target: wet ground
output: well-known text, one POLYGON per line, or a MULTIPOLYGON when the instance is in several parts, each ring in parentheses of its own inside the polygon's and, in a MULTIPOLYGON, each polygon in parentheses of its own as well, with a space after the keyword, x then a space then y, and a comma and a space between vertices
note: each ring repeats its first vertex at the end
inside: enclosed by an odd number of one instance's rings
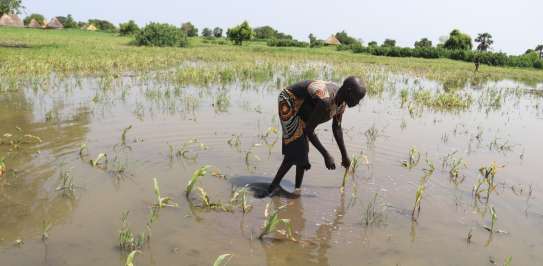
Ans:
MULTIPOLYGON (((128 221, 132 232, 145 232, 150 209, 154 202, 153 178, 157 179, 163 196, 171 197, 180 207, 164 207, 153 224, 151 238, 136 258, 136 265, 211 265, 220 254, 233 254, 229 265, 483 265, 501 264, 511 255, 513 265, 538 265, 543 259, 543 209, 541 159, 543 148, 543 97, 537 96, 542 87, 532 87, 510 81, 490 82, 464 88, 475 100, 468 110, 435 111, 429 108, 408 108, 408 104, 401 105, 400 89, 441 90, 441 83, 396 76, 388 79, 383 94, 367 97, 359 107, 347 110, 343 124, 347 148, 350 154, 364 159, 342 194, 339 189, 344 169, 326 170, 321 156, 312 148, 310 154, 311 170, 306 173, 301 198, 280 197, 257 199, 250 196, 251 211, 244 215, 237 206, 233 213, 203 208, 196 192, 185 198, 185 187, 195 169, 208 163, 215 174, 203 176, 199 183, 213 201, 228 203, 233 189, 248 184, 260 188, 270 182, 282 159, 276 114, 277 83, 214 85, 199 87, 152 84, 129 79, 106 90, 94 79, 54 81, 48 89, 28 89, 0 93, 0 159, 6 156, 7 173, 0 178, 0 265, 123 265, 127 254, 118 248, 121 213, 129 210, 128 221), (290 241, 275 232, 258 241, 264 219, 264 208, 269 203, 276 207, 287 205, 279 211, 279 218, 290 219, 297 241, 290 241), (495 178, 496 187, 488 200, 475 198, 471 190, 480 178, 479 168, 493 163, 500 165, 495 178), (411 218, 416 192, 427 165, 426 158, 434 163, 435 171, 427 180, 417 223, 411 218), (448 156, 464 161, 456 178, 450 177, 450 166, 442 165, 443 157, 448 156), (408 159, 410 147, 416 147, 422 157, 413 169, 403 168, 401 162, 408 159), (494 234, 483 228, 492 224, 490 206, 496 213, 494 234), (107 161, 90 164, 100 153, 107 153, 107 161), (71 186, 62 185, 61 175, 72 180, 71 186), (498 101, 492 91, 501 93, 498 101), (376 134, 364 134, 372 128, 376 134), (49 238, 41 239, 45 230, 49 238)), ((331 131, 331 122, 318 127, 319 138, 340 164, 341 159, 331 131)), ((294 170, 282 183, 286 191, 292 191, 294 170)))

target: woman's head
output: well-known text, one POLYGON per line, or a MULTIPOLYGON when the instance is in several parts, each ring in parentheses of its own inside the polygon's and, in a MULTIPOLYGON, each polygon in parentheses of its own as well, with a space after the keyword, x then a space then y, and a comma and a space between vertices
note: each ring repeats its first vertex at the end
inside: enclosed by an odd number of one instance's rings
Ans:
POLYGON ((364 99, 366 92, 366 86, 363 81, 358 78, 353 76, 350 76, 345 79, 341 88, 343 91, 343 100, 349 107, 353 107, 359 104, 360 100, 364 99))

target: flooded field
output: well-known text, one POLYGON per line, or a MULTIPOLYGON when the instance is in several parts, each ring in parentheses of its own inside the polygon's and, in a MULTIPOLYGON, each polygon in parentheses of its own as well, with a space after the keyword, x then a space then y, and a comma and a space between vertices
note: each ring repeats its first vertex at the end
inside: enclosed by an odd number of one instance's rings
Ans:
MULTIPOLYGON (((507 80, 454 80, 447 82, 381 70, 367 76, 371 91, 359 107, 347 110, 343 123, 346 145, 352 158, 358 158, 359 165, 348 179, 344 192, 339 191, 345 169, 326 170, 322 157, 312 147, 310 152, 311 170, 306 174, 301 197, 296 199, 281 197, 258 199, 238 189, 250 184, 270 182, 282 159, 276 97, 280 90, 294 79, 277 74, 272 79, 235 81, 218 84, 184 85, 161 81, 152 77, 127 76, 108 80, 98 78, 50 77, 45 84, 27 84, 20 89, 0 92, 0 159, 4 158, 5 172, 0 178, 0 265, 124 265, 129 251, 137 246, 136 265, 211 265, 220 254, 231 254, 229 265, 500 265, 510 258, 513 265, 536 265, 543 261, 543 182, 541 170, 543 119, 543 86, 507 80), (267 204, 278 211, 278 218, 289 219, 293 234, 290 240, 275 229, 260 240, 267 204), (206 165, 211 165, 187 196, 186 187, 194 172, 206 165), (123 242, 124 251, 120 247, 120 231, 146 236, 123 242), (235 190, 242 196, 231 202, 235 190), (154 191, 154 178, 160 191, 154 191)), ((328 123, 317 127, 319 136, 338 164, 341 158, 328 123)), ((281 183, 286 190, 293 190, 294 169, 281 183)), ((336 78, 326 68, 314 78, 336 78)))

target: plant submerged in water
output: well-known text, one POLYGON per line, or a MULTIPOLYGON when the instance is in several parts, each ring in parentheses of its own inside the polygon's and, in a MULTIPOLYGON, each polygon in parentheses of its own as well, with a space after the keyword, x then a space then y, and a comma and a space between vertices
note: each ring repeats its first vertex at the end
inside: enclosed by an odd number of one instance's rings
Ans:
POLYGON ((409 151, 409 159, 407 160, 402 161, 401 165, 406 168, 411 169, 415 167, 418 163, 420 160, 421 156, 417 149, 415 147, 411 147, 409 151))
POLYGON ((0 177, 4 175, 7 171, 7 167, 5 162, 5 158, 3 157, 1 158, 0 159, 0 177))
POLYGON ((208 171, 211 166, 209 165, 204 165, 193 172, 192 176, 187 185, 185 190, 186 194, 187 199, 188 198, 193 189, 195 185, 201 177, 207 175, 208 171))
POLYGON ((416 222, 420 214, 421 207, 421 203, 425 189, 425 183, 421 183, 418 187, 416 192, 416 196, 414 206, 412 212, 412 219, 415 223, 416 222))
POLYGON ((121 216, 121 229, 119 232, 119 245, 121 250, 128 251, 133 251, 137 249, 142 248, 145 243, 145 233, 142 233, 136 237, 129 228, 128 221, 128 217, 129 211, 124 211, 121 216))
POLYGON ((217 258, 213 264, 213 266, 223 266, 227 265, 231 258, 232 258, 232 254, 223 254, 218 257, 217 258))
POLYGON ((346 169, 343 176, 342 183, 340 189, 341 193, 343 193, 345 189, 345 186, 349 177, 350 176, 354 178, 356 173, 356 171, 360 165, 360 161, 363 157, 367 163, 367 158, 363 155, 359 156, 354 156, 351 161, 350 167, 346 169))
POLYGON ((497 166, 494 161, 490 166, 480 168, 479 171, 482 177, 478 180, 476 185, 473 188, 473 193, 476 199, 481 199, 481 193, 486 192, 486 202, 488 202, 491 192, 496 189, 495 178, 496 173, 498 168, 502 168, 504 166, 497 166), (486 189, 481 189, 482 184, 486 184, 486 189))
POLYGON ((247 185, 243 187, 236 190, 233 195, 230 201, 230 203, 235 205, 239 205, 243 213, 244 214, 248 213, 252 208, 252 205, 249 204, 248 199, 248 194, 249 190, 247 185))
POLYGON ((125 266, 134 266, 134 263, 136 255, 141 253, 142 252, 138 250, 134 250, 130 252, 130 253, 127 257, 125 264, 125 266))
POLYGON ((104 165, 107 165, 107 154, 105 153, 100 153, 95 160, 90 159, 90 163, 93 167, 97 167, 103 160, 104 165))
POLYGON ((273 210, 268 202, 265 209, 265 222, 261 233, 258 238, 258 239, 262 240, 264 236, 269 234, 273 232, 277 232, 285 236, 291 240, 295 240, 292 233, 292 226, 289 219, 280 219, 278 213, 279 209, 280 210, 287 206, 285 205, 273 210), (283 225, 288 228, 285 230, 278 230, 278 225, 283 225))

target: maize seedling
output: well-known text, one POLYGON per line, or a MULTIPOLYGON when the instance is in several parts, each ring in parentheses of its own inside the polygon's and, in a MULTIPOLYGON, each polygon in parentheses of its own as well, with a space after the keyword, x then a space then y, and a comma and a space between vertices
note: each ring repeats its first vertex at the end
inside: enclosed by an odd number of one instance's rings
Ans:
POLYGON ((281 234, 286 236, 289 240, 295 240, 292 234, 292 226, 289 219, 280 219, 278 215, 278 211, 287 206, 285 205, 280 207, 272 211, 270 204, 268 203, 265 210, 265 222, 261 233, 258 238, 258 239, 262 240, 264 236, 269 234, 273 232, 277 232, 281 234), (278 225, 283 225, 288 228, 285 230, 277 230, 278 225))
POLYGON ((239 205, 243 213, 244 214, 248 213, 252 208, 252 207, 253 206, 248 203, 248 191, 249 193, 248 185, 245 186, 236 190, 233 195, 230 201, 230 203, 235 205, 239 205))
POLYGON ((126 261, 125 266, 134 266, 134 262, 136 255, 141 253, 142 252, 138 250, 134 250, 130 252, 130 253, 127 257, 126 261))
POLYGON ((421 203, 425 189, 425 185, 426 184, 422 183, 421 184, 420 183, 416 192, 416 197, 414 205, 412 212, 412 219, 415 223, 420 215, 421 203))
POLYGON ((122 213, 121 220, 121 229, 119 232, 119 245, 122 250, 129 251, 133 251, 142 247, 145 243, 145 233, 141 233, 139 236, 135 236, 129 228, 128 222, 127 220, 129 212, 127 211, 122 213))
POLYGON ((402 161, 402 163, 401 165, 406 168, 411 169, 415 167, 418 163, 420 160, 421 155, 420 154, 415 147, 411 147, 409 151, 409 159, 407 160, 402 161))
POLYGON ((154 191, 156 198, 155 206, 160 207, 158 208, 171 207, 178 207, 178 204, 174 202, 173 201, 170 197, 162 197, 160 193, 160 190, 158 182, 156 178, 154 178, 153 181, 154 187, 154 191))
POLYGON ((103 161, 104 164, 107 164, 107 154, 103 153, 100 153, 95 160, 90 159, 90 164, 94 167, 96 167, 103 161))
POLYGON ((214 263, 213 266, 226 266, 232 257, 232 254, 223 254, 218 257, 217 258, 214 263))
POLYGON ((190 194, 195 185, 201 177, 205 176, 208 172, 208 171, 211 166, 209 165, 204 165, 193 172, 192 176, 187 185, 185 191, 186 189, 186 195, 187 199, 190 194))

